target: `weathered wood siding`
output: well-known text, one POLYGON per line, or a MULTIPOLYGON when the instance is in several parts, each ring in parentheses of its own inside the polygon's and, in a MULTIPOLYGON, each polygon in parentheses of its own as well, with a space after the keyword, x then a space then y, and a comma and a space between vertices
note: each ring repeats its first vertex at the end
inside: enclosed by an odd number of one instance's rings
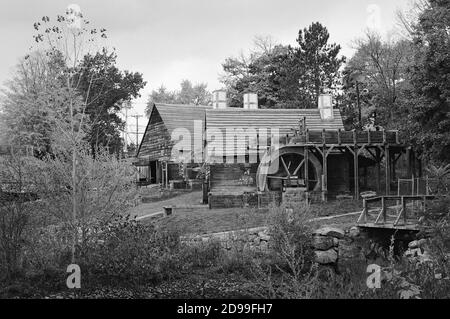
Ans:
POLYGON ((145 157, 149 159, 150 161, 157 160, 164 156, 168 156, 171 152, 173 146, 168 129, 166 127, 156 107, 153 107, 152 111, 147 128, 140 146, 138 157, 141 158, 145 157))
POLYGON ((256 191, 256 175, 258 164, 214 164, 210 166, 210 191, 213 193, 230 194, 256 191), (244 175, 248 169, 250 173, 250 177, 244 175))
POLYGON ((154 104, 151 114, 138 154, 138 158, 145 158, 149 157, 149 160, 158 160, 164 157, 173 162, 192 162, 199 163, 203 162, 203 136, 205 129, 205 111, 211 107, 205 106, 179 105, 154 104), (177 147, 182 147, 183 152, 177 147))

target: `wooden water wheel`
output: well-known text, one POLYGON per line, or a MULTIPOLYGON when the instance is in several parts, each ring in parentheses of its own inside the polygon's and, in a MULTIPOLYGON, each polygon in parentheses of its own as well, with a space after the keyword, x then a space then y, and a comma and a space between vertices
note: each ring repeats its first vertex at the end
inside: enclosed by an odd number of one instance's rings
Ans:
POLYGON ((308 154, 308 162, 306 163, 305 158, 304 147, 284 147, 266 154, 261 161, 257 174, 258 190, 263 191, 283 190, 286 187, 301 187, 308 191, 315 191, 320 190, 320 179, 322 172, 322 167, 320 161, 310 151, 308 154), (308 170, 306 178, 306 164, 308 170))

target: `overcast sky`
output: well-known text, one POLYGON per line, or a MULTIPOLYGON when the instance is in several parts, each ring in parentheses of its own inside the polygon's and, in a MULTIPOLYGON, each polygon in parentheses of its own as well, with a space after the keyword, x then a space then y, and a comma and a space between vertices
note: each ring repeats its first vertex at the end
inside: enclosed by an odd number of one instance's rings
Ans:
POLYGON ((0 38, 2 42, 0 65, 0 83, 4 83, 11 75, 14 66, 21 56, 25 56, 33 42, 33 23, 45 14, 51 18, 63 13, 70 3, 79 5, 85 17, 98 27, 105 27, 108 31, 108 45, 117 49, 119 68, 143 73, 147 86, 141 91, 143 97, 134 102, 136 112, 143 114, 145 102, 150 92, 163 84, 170 89, 178 89, 182 79, 190 79, 193 83, 206 82, 210 91, 221 87, 217 77, 221 71, 221 64, 227 56, 235 56, 250 49, 255 35, 270 35, 281 44, 294 44, 298 31, 316 21, 320 22, 328 28, 332 41, 340 44, 344 55, 348 56, 352 55, 352 40, 362 35, 368 26, 379 28, 383 34, 394 28, 396 9, 405 7, 409 0, 240 0, 75 0, 71 1, 51 0, 0 0, 0 38))

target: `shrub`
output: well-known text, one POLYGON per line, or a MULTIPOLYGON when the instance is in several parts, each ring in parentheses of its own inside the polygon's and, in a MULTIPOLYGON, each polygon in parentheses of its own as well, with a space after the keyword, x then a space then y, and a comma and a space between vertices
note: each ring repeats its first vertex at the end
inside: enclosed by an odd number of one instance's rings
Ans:
POLYGON ((312 231, 311 226, 308 221, 311 217, 310 206, 306 203, 300 205, 292 206, 288 205, 274 206, 270 206, 270 217, 268 222, 271 239, 269 255, 265 259, 254 260, 253 266, 252 270, 256 279, 256 291, 261 297, 280 298, 309 298, 312 294, 314 283, 318 277, 317 267, 314 263, 313 256, 313 250, 311 245, 312 231))
POLYGON ((151 225, 145 225, 125 217, 118 217, 113 221, 95 229, 97 235, 93 237, 81 252, 81 262, 80 266, 84 268, 90 279, 114 280, 136 284, 146 281, 155 282, 168 278, 172 278, 178 274, 183 264, 179 252, 180 246, 178 233, 162 231, 151 225))

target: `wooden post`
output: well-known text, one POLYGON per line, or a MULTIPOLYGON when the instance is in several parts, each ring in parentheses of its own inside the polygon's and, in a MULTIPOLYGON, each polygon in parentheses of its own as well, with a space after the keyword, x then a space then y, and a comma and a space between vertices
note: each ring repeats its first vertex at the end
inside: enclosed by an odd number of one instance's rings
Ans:
POLYGON ((359 199, 359 172, 358 153, 358 148, 356 144, 355 143, 354 150, 354 193, 354 199, 357 200, 359 199))
POLYGON ((386 177, 386 195, 390 195, 390 185, 391 177, 390 170, 391 172, 390 163, 390 158, 389 145, 386 145, 385 148, 385 161, 386 165, 385 169, 386 177))
POLYGON ((365 198, 363 201, 363 206, 364 222, 367 223, 367 221, 368 207, 367 202, 365 198))
POLYGON ((326 142, 325 129, 322 129, 322 143, 325 147, 326 142))
POLYGON ((305 140, 306 138, 306 143, 309 143, 309 130, 307 127, 306 131, 306 135, 305 133, 306 137, 305 140))
POLYGON ((323 149, 323 171, 322 190, 322 199, 323 201, 327 201, 327 150, 324 144, 323 149))
POLYGON ((342 144, 341 141, 341 130, 339 127, 338 132, 338 137, 337 135, 338 140, 338 144, 341 145, 342 144))
POLYGON ((381 191, 381 169, 380 165, 381 159, 381 153, 379 148, 377 146, 376 151, 376 161, 377 161, 376 165, 377 175, 376 174, 377 182, 377 192, 380 193, 381 191))
POLYGON ((412 166, 411 163, 411 147, 409 147, 406 149, 407 171, 407 176, 411 176, 412 172, 411 171, 412 166))
POLYGON ((382 210, 383 222, 386 223, 387 219, 387 213, 385 199, 383 196, 381 199, 382 206, 382 210))
POLYGON ((165 176, 166 188, 169 188, 168 171, 168 162, 165 162, 165 176))
POLYGON ((155 180, 156 184, 159 184, 161 181, 161 163, 160 161, 156 161, 155 165, 156 169, 156 173, 155 180))
POLYGON ((396 165, 395 154, 394 152, 394 157, 392 161, 392 177, 395 182, 396 179, 396 165))
POLYGON ((404 197, 402 195, 401 199, 401 203, 403 214, 404 225, 406 225, 407 221, 407 217, 406 204, 404 197))
POLYGON ((309 171, 308 167, 309 159, 309 151, 307 146, 305 146, 304 151, 304 174, 305 180, 306 190, 309 191, 309 171))

